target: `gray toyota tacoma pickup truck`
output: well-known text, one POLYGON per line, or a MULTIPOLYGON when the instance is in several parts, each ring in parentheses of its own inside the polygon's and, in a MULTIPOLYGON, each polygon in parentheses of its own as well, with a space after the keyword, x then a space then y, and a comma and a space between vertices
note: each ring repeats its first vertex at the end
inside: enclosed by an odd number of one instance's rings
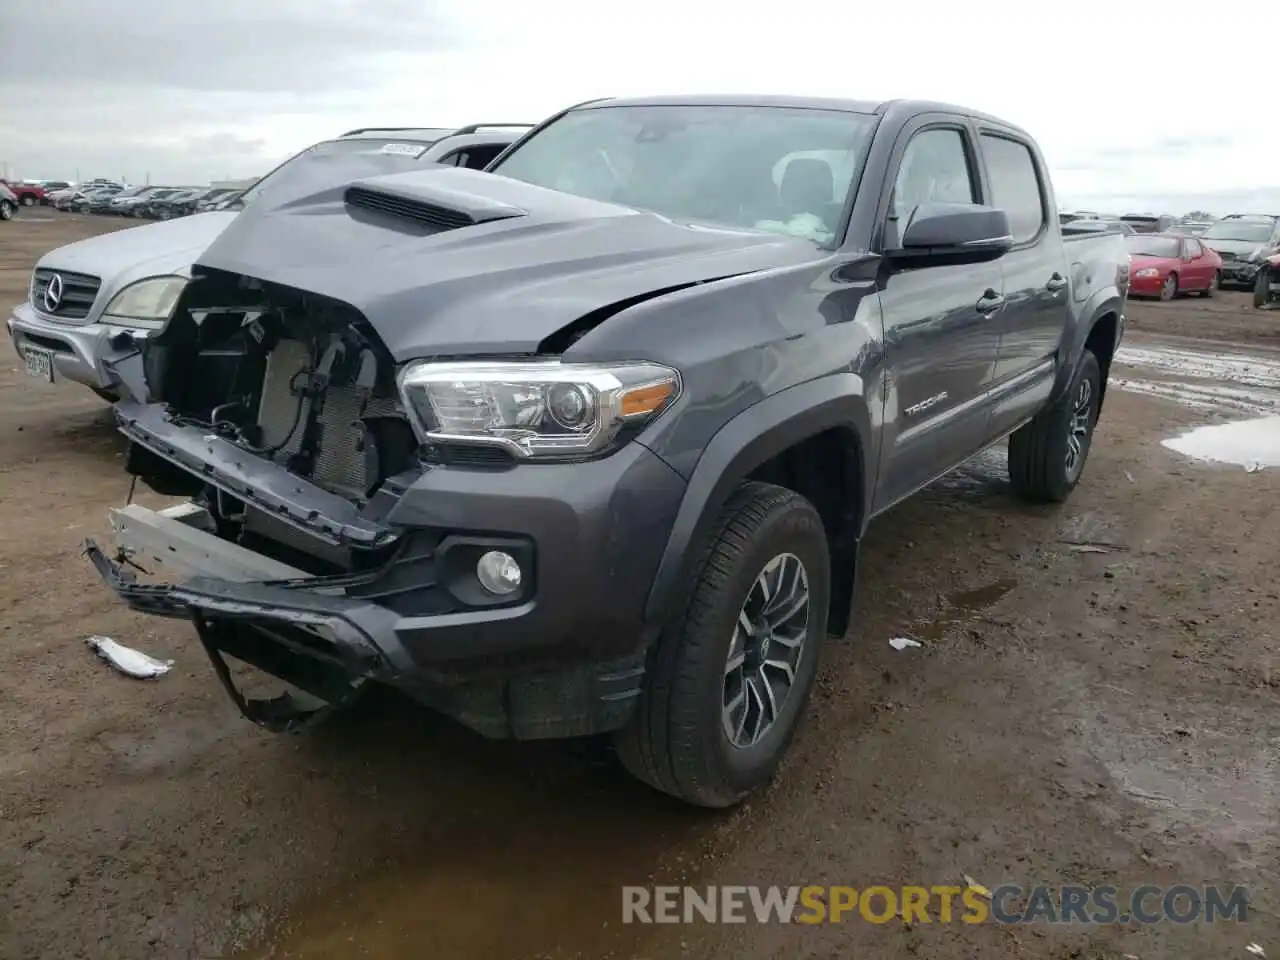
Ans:
POLYGON ((117 368, 134 398, 116 405, 134 478, 191 502, 159 512, 132 504, 113 511, 114 549, 85 545, 102 578, 135 610, 191 620, 221 682, 245 716, 274 730, 299 730, 377 682, 396 686, 490 737, 539 738, 611 733, 624 765, 644 782, 699 806, 729 806, 771 778, 803 716, 824 644, 858 630, 851 612, 859 545, 870 519, 1005 436, 1013 488, 1035 501, 1063 501, 1081 478, 1123 323, 1129 258, 1117 233, 1063 241, 1045 163, 1029 135, 992 117, 936 103, 692 97, 594 101, 538 124, 483 172, 450 168, 269 186, 202 254, 168 322, 117 368), (288 684, 275 699, 248 698, 227 659, 245 661, 288 684))

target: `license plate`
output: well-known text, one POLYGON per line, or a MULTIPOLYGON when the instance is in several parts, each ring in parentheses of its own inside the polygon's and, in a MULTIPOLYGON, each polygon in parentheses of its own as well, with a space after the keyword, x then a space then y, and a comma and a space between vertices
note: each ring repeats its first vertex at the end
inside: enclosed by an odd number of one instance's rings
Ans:
POLYGON ((54 382, 52 352, 32 347, 24 347, 24 356, 27 373, 31 376, 38 378, 50 383, 54 382))

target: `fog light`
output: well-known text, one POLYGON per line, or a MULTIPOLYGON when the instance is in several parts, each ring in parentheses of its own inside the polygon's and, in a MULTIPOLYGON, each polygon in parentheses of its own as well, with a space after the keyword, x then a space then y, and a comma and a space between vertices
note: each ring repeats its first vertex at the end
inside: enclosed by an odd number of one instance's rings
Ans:
POLYGON ((503 551, 488 551, 481 556, 476 566, 476 575, 483 588, 494 595, 503 596, 513 593, 520 587, 522 576, 520 567, 513 557, 503 551))

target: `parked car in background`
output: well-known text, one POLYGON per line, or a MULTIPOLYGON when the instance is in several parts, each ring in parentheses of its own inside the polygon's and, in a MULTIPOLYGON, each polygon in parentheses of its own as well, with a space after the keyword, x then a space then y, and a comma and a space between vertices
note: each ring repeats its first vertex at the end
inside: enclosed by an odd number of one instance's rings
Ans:
POLYGON ((1167 228, 1166 232, 1189 236, 1201 236, 1213 225, 1213 221, 1180 221, 1167 228))
POLYGON ((137 188, 138 192, 132 194, 122 193, 111 201, 107 212, 122 216, 137 217, 144 205, 173 195, 178 192, 180 188, 156 186, 137 188))
POLYGON ((1260 266, 1255 278, 1253 302, 1254 306, 1261 309, 1280 308, 1280 254, 1274 254, 1264 260, 1260 266))
POLYGON ((6 186, 0 181, 0 220, 7 221, 12 219, 16 213, 20 204, 17 196, 6 186))
POLYGON ((1176 218, 1171 215, 1137 214, 1127 214, 1119 218, 1122 222, 1129 224, 1133 229, 1135 233, 1146 234, 1163 232, 1176 222, 1176 218))
POLYGON ((1167 301, 1186 293, 1198 293, 1203 297, 1212 297, 1221 283, 1222 260, 1214 250, 1206 247, 1196 238, 1171 234, 1135 234, 1124 239, 1131 259, 1130 296, 1155 297, 1167 301))
POLYGON ((1222 260, 1222 282, 1224 286, 1253 288, 1261 265, 1271 256, 1280 251, 1280 217, 1268 215, 1231 215, 1216 222, 1200 236, 1201 241, 1219 254, 1222 260))
POLYGON ((0 178, 0 186, 5 186, 17 199, 19 205, 29 207, 42 203, 45 197, 45 190, 41 185, 22 181, 13 183, 0 178))
MULTIPOLYGON (((111 359, 134 349, 133 341, 159 325, 172 305, 171 292, 188 278, 191 263, 227 226, 245 204, 240 190, 226 193, 218 210, 94 237, 53 250, 40 259, 33 274, 28 301, 14 309, 7 324, 15 348, 31 375, 47 382, 63 379, 87 386, 107 400, 118 400, 120 385, 110 366, 111 359), (46 296, 56 275, 60 294, 52 301, 46 296)), ((509 130, 453 136, 446 131, 400 131, 389 138, 359 134, 317 144, 285 162, 251 189, 257 190, 269 182, 293 182, 298 190, 312 183, 338 155, 364 164, 371 173, 405 171, 436 161, 465 159, 478 166, 488 162, 524 131, 509 130)))
POLYGON ((237 208, 243 204, 242 200, 245 190, 233 190, 228 193, 216 199, 205 209, 210 210, 220 210, 237 208))
POLYGON ((1073 220, 1061 226, 1063 235, 1116 232, 1126 235, 1134 235, 1136 232, 1132 225, 1118 219, 1083 219, 1073 220))
POLYGON ((267 179, 204 254, 166 324, 116 367, 131 393, 115 410, 131 448, 126 470, 163 493, 194 498, 164 515, 132 503, 110 551, 86 542, 86 553, 107 585, 135 610, 193 622, 224 688, 247 718, 277 732, 299 729, 352 701, 372 681, 396 685, 490 737, 529 739, 611 734, 626 769, 652 787, 702 807, 730 807, 772 779, 804 715, 825 646, 849 630, 859 548, 871 520, 1007 435, 1011 487, 1030 501, 1066 501, 1084 471, 1123 325, 1129 259, 1119 235, 1061 237, 1046 161, 1026 132, 976 111, 902 100, 881 104, 795 98, 669 97, 587 103, 543 123, 483 172, 429 165, 388 176, 381 150, 318 155, 293 181, 267 179), (223 657, 245 660, 310 695, 259 699, 242 695, 223 657), (144 583, 117 559, 133 553, 137 567, 169 576, 144 583))
POLYGON ((104 205, 124 189, 118 185, 105 185, 74 191, 71 195, 63 199, 59 199, 55 205, 56 209, 77 212, 91 212, 96 205, 104 205))
POLYGON ((196 201, 194 207, 194 212, 202 212, 216 208, 221 202, 243 191, 233 188, 212 188, 207 194, 196 201))
POLYGON ((207 188, 178 188, 167 194, 159 192, 134 208, 134 215, 145 219, 166 220, 182 215, 193 207, 195 198, 207 192, 207 188), (188 201, 192 202, 189 207, 182 206, 188 201))

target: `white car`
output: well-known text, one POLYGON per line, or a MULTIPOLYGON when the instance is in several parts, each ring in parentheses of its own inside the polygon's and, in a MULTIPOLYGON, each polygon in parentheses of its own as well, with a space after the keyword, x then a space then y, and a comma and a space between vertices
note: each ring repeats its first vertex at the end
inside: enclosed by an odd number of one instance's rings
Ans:
POLYGON ((448 129, 358 130, 313 146, 285 162, 236 199, 236 208, 218 210, 100 235, 57 248, 41 258, 32 274, 27 301, 14 306, 7 321, 9 335, 30 376, 49 383, 62 379, 82 384, 113 403, 126 393, 111 364, 137 352, 137 342, 165 324, 190 276, 192 265, 238 214, 238 208, 266 185, 310 189, 325 176, 326 158, 335 154, 366 154, 371 174, 431 162, 483 168, 528 128, 521 125, 501 125, 501 129, 479 125, 456 131, 448 129), (298 176, 279 176, 291 168, 298 176))

